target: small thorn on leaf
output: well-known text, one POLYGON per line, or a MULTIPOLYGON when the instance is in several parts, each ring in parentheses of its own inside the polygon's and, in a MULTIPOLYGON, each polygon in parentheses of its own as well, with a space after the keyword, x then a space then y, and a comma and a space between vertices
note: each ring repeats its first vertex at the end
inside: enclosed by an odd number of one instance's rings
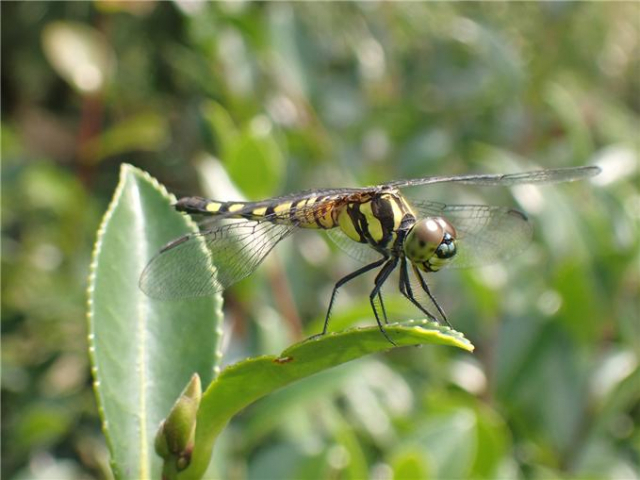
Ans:
POLYGON ((289 356, 284 356, 286 357, 281 357, 274 359, 274 363, 281 364, 289 363, 290 362, 294 360, 294 358, 289 356))

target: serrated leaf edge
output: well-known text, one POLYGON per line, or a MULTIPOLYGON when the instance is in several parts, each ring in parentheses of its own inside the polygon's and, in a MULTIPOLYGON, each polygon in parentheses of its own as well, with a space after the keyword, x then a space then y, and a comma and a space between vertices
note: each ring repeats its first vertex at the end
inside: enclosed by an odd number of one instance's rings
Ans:
MULTIPOLYGON (((95 395, 102 428, 109 450, 113 452, 113 441, 110 434, 109 424, 105 417, 104 402, 99 387, 98 370, 95 346, 95 339, 92 327, 94 312, 93 297, 97 272, 97 262, 102 249, 104 234, 118 204, 121 200, 126 181, 127 175, 132 174, 147 182, 164 197, 172 203, 176 201, 176 197, 167 191, 166 187, 155 178, 146 172, 132 165, 124 163, 120 168, 118 183, 111 200, 97 230, 96 239, 91 256, 86 294, 87 300, 88 349, 91 366, 91 372, 93 379, 92 385, 95 395)), ((215 329, 218 340, 214 356, 215 356, 214 379, 219 375, 222 356, 222 322, 220 322, 215 329)), ((219 293, 217 297, 215 314, 217 318, 222 318, 222 297, 219 293)), ((197 224, 188 216, 183 216, 186 226, 193 231, 198 231, 197 224)), ((114 474, 118 469, 112 458, 110 463, 114 474)), ((116 474, 116 478, 121 476, 116 474)))
MULTIPOLYGON (((125 163, 121 168, 117 185, 112 198, 97 230, 96 240, 92 253, 88 279, 87 294, 87 317, 89 354, 91 366, 91 371, 93 379, 92 385, 96 399, 99 414, 101 421, 101 425, 109 450, 113 452, 113 442, 110 433, 108 422, 105 417, 104 408, 104 402, 99 388, 100 384, 98 378, 98 370, 95 346, 95 337, 93 331, 92 324, 94 316, 93 303, 93 296, 97 271, 97 264, 99 255, 102 249, 103 238, 107 227, 114 213, 116 207, 121 198, 125 183, 125 176, 128 171, 135 168, 125 163)), ((117 467, 112 457, 110 463, 116 478, 120 476, 116 473, 117 467)))

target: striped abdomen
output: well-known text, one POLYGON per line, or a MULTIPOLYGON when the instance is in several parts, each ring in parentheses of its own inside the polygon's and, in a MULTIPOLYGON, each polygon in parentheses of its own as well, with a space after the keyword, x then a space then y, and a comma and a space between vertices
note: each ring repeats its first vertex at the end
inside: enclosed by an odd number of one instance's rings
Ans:
POLYGON ((242 218, 255 221, 266 220, 276 223, 294 224, 300 228, 327 229, 338 227, 350 238, 356 242, 369 244, 379 248, 386 248, 394 243, 398 237, 398 230, 408 228, 416 219, 410 207, 400 193, 394 190, 383 192, 363 192, 317 196, 310 194, 293 198, 286 197, 258 202, 222 202, 196 197, 189 197, 178 200, 176 210, 192 213, 207 215, 224 215, 230 218, 242 218))
POLYGON ((315 196, 307 195, 293 199, 276 199, 259 202, 223 202, 197 197, 188 197, 180 199, 175 206, 177 210, 192 214, 198 214, 211 216, 224 215, 230 218, 241 218, 257 221, 266 219, 271 222, 278 223, 293 224, 302 228, 311 228, 330 229, 336 227, 339 212, 345 204, 344 195, 315 196))

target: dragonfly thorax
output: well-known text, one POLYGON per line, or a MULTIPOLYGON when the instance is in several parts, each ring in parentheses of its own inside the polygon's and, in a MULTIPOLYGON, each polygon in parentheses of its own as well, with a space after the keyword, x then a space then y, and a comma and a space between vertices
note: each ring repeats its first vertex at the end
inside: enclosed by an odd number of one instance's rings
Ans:
POLYGON ((407 258, 420 269, 428 272, 437 271, 452 259, 455 255, 457 251, 456 241, 457 233, 452 224, 442 217, 435 216, 433 217, 427 217, 416 222, 407 233, 403 246, 404 252, 407 258))
POLYGON ((350 239, 360 243, 368 244, 379 251, 390 252, 399 239, 399 235, 408 220, 412 221, 415 217, 410 207, 402 195, 393 189, 382 193, 377 192, 368 196, 358 195, 340 209, 337 216, 337 225, 350 239))

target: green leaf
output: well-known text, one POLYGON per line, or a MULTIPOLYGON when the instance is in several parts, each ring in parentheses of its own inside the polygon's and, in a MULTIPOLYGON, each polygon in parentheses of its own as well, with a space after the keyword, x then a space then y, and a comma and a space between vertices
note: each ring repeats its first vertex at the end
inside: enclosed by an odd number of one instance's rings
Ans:
POLYGON ((166 145, 166 140, 169 136, 169 124, 165 117, 155 112, 147 112, 139 113, 104 130, 100 135, 90 139, 81 146, 81 154, 89 163, 98 163, 108 157, 132 151, 158 151, 166 145))
POLYGON ((260 117, 246 128, 242 130, 241 134, 230 146, 228 156, 224 159, 224 163, 230 176, 234 182, 246 195, 256 198, 263 198, 271 196, 279 189, 285 171, 283 155, 278 144, 272 135, 272 125, 266 117, 260 117))
POLYGON ((273 195, 279 188, 285 172, 285 166, 284 157, 279 144, 274 137, 274 128, 267 116, 258 116, 242 128, 238 128, 226 109, 216 102, 208 101, 203 104, 201 109, 204 120, 218 148, 218 155, 222 159, 226 170, 233 182, 246 196, 254 198, 265 198, 273 195))
POLYGON ((239 133, 237 128, 233 120, 226 109, 216 102, 212 101, 203 102, 201 109, 202 114, 218 148, 220 158, 227 158, 230 153, 233 144, 238 141, 239 133))
POLYGON ((427 453, 413 446, 410 448, 405 448, 395 455, 391 463, 393 474, 393 480, 419 479, 424 480, 431 478, 429 465, 426 459, 427 453))
POLYGON ((103 89, 115 70, 115 55, 108 41, 98 30, 79 22, 57 21, 47 24, 42 33, 42 47, 47 59, 56 72, 74 88, 83 93, 94 93, 103 89))
MULTIPOLYGON (((266 356, 244 360, 225 369, 203 394, 197 419, 195 446, 190 466, 180 474, 180 478, 201 478, 207 467, 215 439, 232 417, 251 403, 280 388, 298 380, 330 368, 375 352, 388 350, 391 346, 375 326, 348 330, 310 339, 293 345, 285 350, 278 356, 266 356)), ((398 346, 437 344, 456 346, 470 352, 475 347, 461 334, 451 329, 424 320, 386 326, 388 334, 398 346)))
POLYGON ((348 460, 344 466, 341 477, 347 480, 357 480, 370 477, 366 457, 360 444, 357 436, 352 427, 345 421, 341 421, 336 429, 335 435, 335 439, 338 445, 344 449, 344 455, 348 460))
POLYGON ((500 478, 499 470, 508 454, 511 447, 508 429, 503 419, 494 411, 482 404, 478 403, 473 405, 475 408, 477 441, 477 447, 472 469, 472 478, 500 478))
POLYGON ((259 443, 282 423, 282 419, 288 417, 297 409, 312 409, 310 403, 317 403, 319 398, 326 399, 334 398, 338 391, 361 375, 363 364, 359 362, 353 362, 328 370, 326 370, 296 383, 270 395, 253 408, 251 417, 247 421, 244 429, 243 444, 249 448, 256 448, 259 443))
POLYGON ((428 452, 429 459, 433 459, 434 478, 468 478, 477 449, 476 418, 474 412, 467 408, 459 408, 454 411, 446 414, 430 417, 420 427, 418 438, 424 452, 428 452))
POLYGON ((172 199, 158 183, 146 174, 128 165, 121 168, 120 182, 100 228, 94 252, 89 289, 89 340, 96 394, 111 455, 115 478, 160 478, 161 460, 154 452, 154 437, 159 425, 194 372, 199 374, 205 386, 209 383, 219 359, 216 355, 220 336, 221 300, 219 296, 179 302, 163 302, 149 298, 137 288, 140 274, 146 263, 163 244, 195 229, 194 225, 171 207, 172 199))
POLYGON ((573 149, 573 158, 578 159, 589 158, 594 149, 594 144, 586 116, 581 110, 581 106, 578 98, 575 92, 580 90, 579 85, 574 84, 577 82, 564 82, 564 84, 556 83, 551 83, 547 88, 545 92, 546 100, 550 107, 554 109, 559 118, 559 121, 566 132, 570 144, 573 149), (567 83, 571 83, 574 85, 567 85, 567 83))

